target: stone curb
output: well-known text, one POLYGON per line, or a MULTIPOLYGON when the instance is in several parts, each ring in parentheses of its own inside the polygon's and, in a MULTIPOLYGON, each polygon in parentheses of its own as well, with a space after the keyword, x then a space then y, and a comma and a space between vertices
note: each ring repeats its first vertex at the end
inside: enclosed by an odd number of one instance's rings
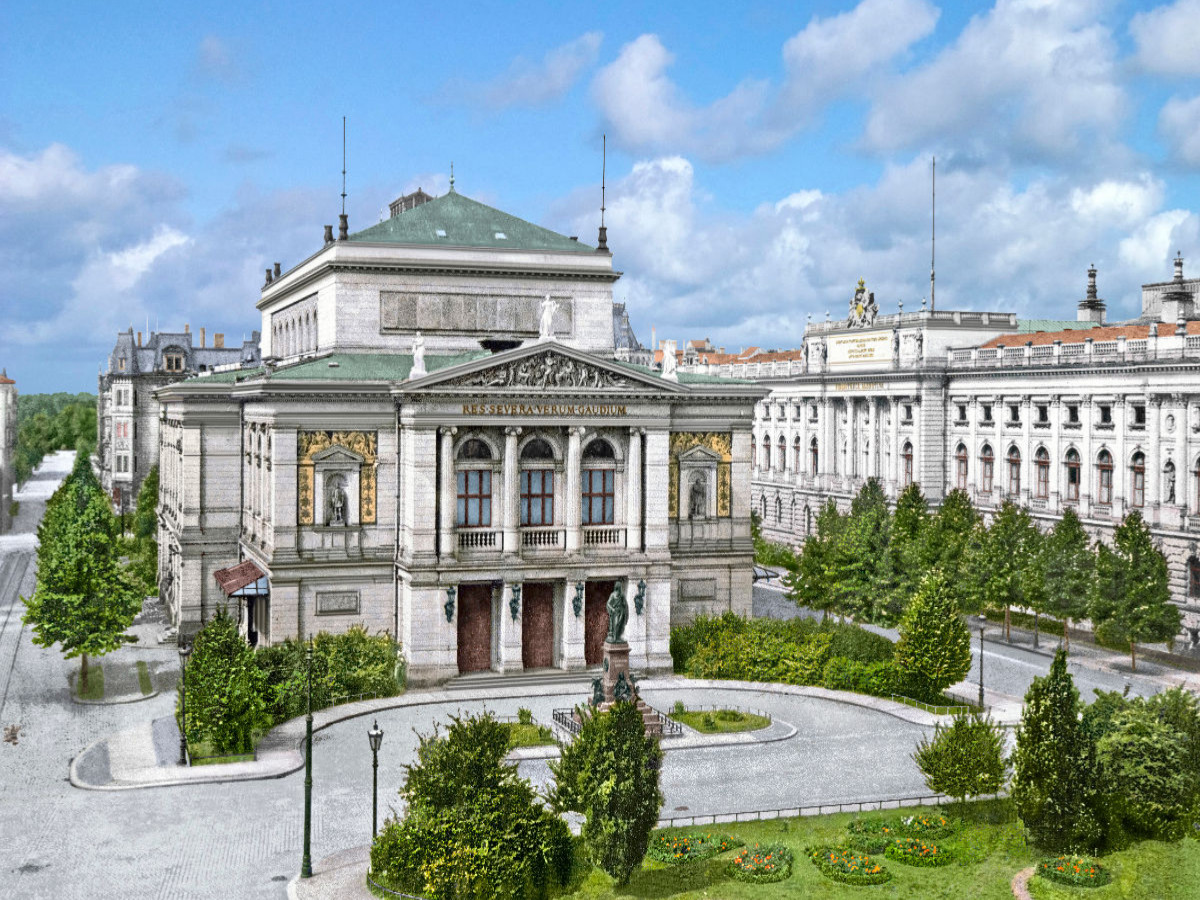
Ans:
MULTIPOLYGON (((797 735, 797 729, 789 723, 775 718, 771 724, 753 732, 735 732, 723 734, 705 734, 698 732, 671 737, 663 737, 659 743, 663 752, 702 749, 713 747, 771 743, 787 740, 797 735), (762 735, 776 725, 781 726, 782 733, 762 735)), ((543 745, 532 747, 516 748, 505 757, 506 761, 517 762, 528 760, 557 758, 562 754, 559 745, 543 745)))
POLYGON ((1035 871, 1034 867, 1029 867, 1018 872, 1013 878, 1011 884, 1011 889, 1014 897, 1018 900, 1032 900, 1031 895, 1028 890, 1028 884, 1035 871))
POLYGON ((156 690, 149 694, 145 695, 127 695, 110 700, 89 700, 76 697, 72 689, 71 698, 74 703, 81 705, 100 706, 129 704, 152 699, 160 694, 160 690, 156 690))

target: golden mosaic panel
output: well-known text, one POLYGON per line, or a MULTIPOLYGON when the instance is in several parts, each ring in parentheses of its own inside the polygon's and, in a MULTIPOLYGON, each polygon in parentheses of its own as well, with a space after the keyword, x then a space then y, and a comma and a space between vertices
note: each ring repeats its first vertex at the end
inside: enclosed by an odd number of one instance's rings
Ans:
POLYGON ((377 447, 377 432, 321 431, 302 431, 297 433, 298 476, 297 480, 298 520, 300 525, 312 525, 314 521, 314 491, 315 469, 312 457, 333 446, 340 446, 362 457, 364 462, 360 470, 360 520, 362 524, 374 524, 376 520, 377 447))
POLYGON ((668 514, 670 518, 678 518, 679 455, 699 445, 720 455, 720 461, 717 465, 717 517, 731 517, 731 487, 732 432, 672 432, 669 440, 670 452, 668 514))

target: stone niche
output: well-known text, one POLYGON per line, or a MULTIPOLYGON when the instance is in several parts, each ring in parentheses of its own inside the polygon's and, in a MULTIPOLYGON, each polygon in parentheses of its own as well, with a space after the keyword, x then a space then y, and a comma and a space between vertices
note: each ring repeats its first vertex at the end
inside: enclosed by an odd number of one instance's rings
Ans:
POLYGON ((359 507, 360 489, 360 474, 364 461, 363 457, 339 445, 334 445, 314 455, 312 460, 314 469, 314 495, 319 500, 314 511, 314 524, 330 527, 348 527, 357 526, 362 522, 359 507))
POLYGON ((678 455, 679 469, 677 507, 680 519, 711 519, 717 516, 717 484, 719 464, 722 460, 720 454, 704 446, 695 446, 678 455))

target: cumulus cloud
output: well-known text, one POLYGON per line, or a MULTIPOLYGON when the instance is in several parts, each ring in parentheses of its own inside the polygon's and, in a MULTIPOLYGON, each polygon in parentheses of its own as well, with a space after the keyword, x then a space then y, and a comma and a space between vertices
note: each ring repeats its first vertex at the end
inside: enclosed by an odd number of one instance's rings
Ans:
POLYGON ((1110 144, 1128 104, 1115 64, 1117 49, 1109 28, 1096 20, 1097 4, 1083 0, 999 0, 992 10, 971 20, 954 42, 928 63, 891 81, 876 94, 867 120, 863 141, 867 148, 883 152, 917 148, 937 143, 968 147, 983 154, 1043 159, 1075 157, 1084 149, 1093 152, 1110 144))
POLYGON ((1200 76, 1200 56, 1197 52, 1195 37, 1200 31, 1200 0, 1177 0, 1177 2, 1133 15, 1128 27, 1136 45, 1135 61, 1144 71, 1173 76, 1200 76))
POLYGON ((667 73, 676 58, 655 34, 644 34, 623 47, 615 60, 598 72, 592 84, 594 98, 617 140, 633 150, 671 150, 713 161, 770 151, 810 124, 826 103, 860 89, 865 81, 934 29, 939 13, 927 0, 863 0, 854 9, 830 18, 815 18, 782 46, 784 75, 778 87, 765 80, 746 79, 706 106, 690 102, 667 73))
POLYGON ((1160 134, 1166 142, 1173 157, 1186 165, 1200 167, 1200 96, 1187 99, 1173 97, 1166 103, 1160 113, 1158 124, 1160 134))
MULTIPOLYGON (((924 158, 887 166, 879 180, 838 194, 803 185, 745 215, 725 212, 698 185, 692 162, 681 156, 642 160, 609 186, 609 242, 625 275, 614 288, 618 299, 627 299, 633 322, 645 343, 653 324, 661 337, 705 337, 727 346, 789 347, 799 345, 807 318, 843 317, 858 277, 864 278, 885 311, 895 311, 898 301, 914 311, 929 292, 929 220, 928 163, 924 158)), ((1043 175, 1018 188, 1007 171, 958 163, 939 160, 938 308, 1013 311, 1025 316, 1074 318, 1076 303, 1085 293, 1087 265, 1095 261, 1112 319, 1138 315, 1141 283, 1169 277, 1173 249, 1196 240, 1200 219, 1186 210, 1164 209, 1164 185, 1149 174, 1093 179, 1043 175)), ((565 199, 556 215, 576 233, 587 233, 594 225, 590 189, 565 199)))
POLYGON ((474 83, 457 80, 449 82, 442 92, 445 97, 470 103, 491 110, 499 110, 511 107, 535 107, 552 103, 562 98, 576 83, 583 73, 595 63, 603 37, 602 32, 592 31, 550 50, 538 63, 519 56, 511 64, 506 72, 487 83, 474 83))

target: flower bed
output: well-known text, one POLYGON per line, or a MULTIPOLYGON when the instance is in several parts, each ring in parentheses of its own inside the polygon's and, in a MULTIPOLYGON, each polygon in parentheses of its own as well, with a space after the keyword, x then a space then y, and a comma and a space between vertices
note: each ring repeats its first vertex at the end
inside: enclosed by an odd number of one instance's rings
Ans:
POLYGON ((855 819, 847 828, 849 835, 847 843, 852 849, 868 854, 876 854, 883 853, 888 845, 901 835, 896 820, 875 819, 859 820, 855 819))
POLYGON ((740 881, 752 883, 772 883, 782 881, 792 875, 793 854, 789 848, 781 844, 760 845, 756 843, 753 848, 747 848, 739 853, 730 863, 729 872, 732 877, 740 881))
POLYGON ((881 884, 890 880, 893 876, 886 868, 866 854, 857 853, 841 848, 823 847, 809 850, 810 859, 823 875, 833 880, 850 885, 870 885, 881 884))
POLYGON ((885 855, 889 858, 911 866, 924 867, 937 867, 946 865, 953 861, 953 853, 947 848, 920 838, 900 838, 888 845, 885 855))
POLYGON ((733 849, 742 846, 742 842, 718 833, 698 832, 678 834, 660 834, 654 837, 647 851, 647 857, 670 864, 677 864, 693 860, 705 859, 733 849))
POLYGON ((1052 881, 1073 886, 1098 887, 1108 884, 1111 880, 1111 875, 1106 870, 1089 858, 1077 856, 1044 857, 1038 864, 1036 874, 1052 881))
POLYGON ((944 837, 954 833, 958 829, 953 821, 940 814, 935 813, 909 816, 900 819, 896 824, 896 830, 903 834, 915 837, 938 838, 944 837))

